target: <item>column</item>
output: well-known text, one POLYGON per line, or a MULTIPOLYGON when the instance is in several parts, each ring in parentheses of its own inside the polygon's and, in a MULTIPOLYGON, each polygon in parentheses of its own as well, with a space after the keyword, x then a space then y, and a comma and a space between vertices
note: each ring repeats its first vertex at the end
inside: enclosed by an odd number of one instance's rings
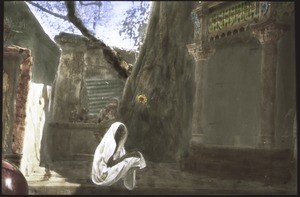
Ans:
POLYGON ((252 26, 252 32, 254 36, 258 39, 261 44, 262 49, 261 54, 261 117, 261 127, 259 135, 259 147, 264 148, 270 148, 274 147, 275 139, 275 122, 276 108, 275 104, 276 98, 276 78, 277 56, 277 42, 283 34, 283 30, 282 26, 278 25, 273 21, 271 21, 266 23, 258 25, 252 26))
POLYGON ((5 81, 4 82, 4 98, 6 102, 2 104, 4 104, 4 122, 4 142, 4 150, 2 153, 5 159, 10 161, 19 167, 22 156, 23 150, 24 137, 25 129, 26 110, 31 72, 32 62, 31 52, 29 49, 23 48, 13 45, 14 46, 4 47, 4 65, 3 72, 5 81), (15 65, 19 62, 22 65, 15 65))
POLYGON ((60 60, 57 72, 53 86, 53 99, 51 102, 51 122, 74 122, 77 118, 83 107, 83 97, 87 94, 84 90, 84 81, 85 77, 84 62, 84 53, 86 50, 86 45, 87 39, 81 36, 69 34, 59 34, 54 38, 56 42, 60 47, 62 51, 60 60))
POLYGON ((196 63, 195 66, 195 79, 196 87, 193 106, 192 134, 192 139, 191 137, 190 145, 201 144, 203 143, 203 113, 203 84, 204 70, 203 68, 206 64, 207 60, 212 52, 211 48, 207 41, 208 40, 207 36, 208 30, 208 20, 207 16, 209 11, 205 3, 200 3, 198 8, 194 9, 192 13, 192 17, 195 23, 194 35, 194 39, 195 43, 188 45, 187 46, 189 52, 194 58, 196 63))
POLYGON ((190 145, 201 144, 203 143, 203 124, 202 120, 203 114, 203 85, 204 71, 203 67, 206 65, 208 57, 214 52, 208 47, 204 47, 205 48, 204 50, 202 46, 197 46, 194 42, 194 44, 187 45, 189 53, 193 56, 196 62, 195 69, 195 79, 196 87, 194 100, 193 109, 192 131, 192 137, 190 143, 190 145))

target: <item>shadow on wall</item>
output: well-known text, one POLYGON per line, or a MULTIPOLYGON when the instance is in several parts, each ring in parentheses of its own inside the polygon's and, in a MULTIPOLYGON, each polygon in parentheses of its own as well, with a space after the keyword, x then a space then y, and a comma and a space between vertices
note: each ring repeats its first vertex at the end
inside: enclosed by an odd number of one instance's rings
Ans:
POLYGON ((90 182, 90 178, 94 153, 105 132, 109 128, 110 124, 86 123, 57 123, 49 122, 45 124, 44 131, 46 134, 42 140, 41 159, 41 164, 46 168, 47 172, 45 176, 45 179, 57 178, 67 180, 68 182, 79 183, 86 183, 90 182))

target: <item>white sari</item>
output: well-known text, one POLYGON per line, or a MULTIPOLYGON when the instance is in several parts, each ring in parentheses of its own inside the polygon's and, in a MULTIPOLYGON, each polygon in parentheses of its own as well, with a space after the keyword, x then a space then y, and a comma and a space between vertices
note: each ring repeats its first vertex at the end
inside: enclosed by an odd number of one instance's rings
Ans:
POLYGON ((114 160, 123 156, 126 152, 124 146, 128 133, 126 126, 120 122, 114 122, 105 134, 102 139, 100 143, 97 147, 94 156, 92 170, 92 175, 91 177, 93 182, 98 185, 105 186, 109 186, 117 182, 118 180, 123 179, 125 187, 131 191, 134 187, 136 182, 135 177, 136 170, 137 168, 141 169, 146 167, 146 163, 144 159, 142 154, 139 152, 140 157, 130 157, 126 158, 120 162, 113 166, 109 167, 107 165, 108 160, 112 155, 114 160), (120 151, 113 155, 116 148, 117 144, 115 140, 115 135, 117 130, 122 124, 125 128, 125 134, 120 141, 120 151))

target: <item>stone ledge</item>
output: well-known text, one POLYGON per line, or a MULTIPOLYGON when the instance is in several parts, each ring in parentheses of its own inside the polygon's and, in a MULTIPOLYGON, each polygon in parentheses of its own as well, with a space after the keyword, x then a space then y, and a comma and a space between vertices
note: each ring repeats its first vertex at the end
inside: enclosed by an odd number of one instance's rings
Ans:
POLYGON ((97 123, 91 123, 75 122, 52 122, 48 123, 50 127, 60 128, 67 129, 106 129, 107 127, 107 125, 105 125, 97 123))
POLYGON ((277 149, 267 150, 263 149, 245 148, 201 145, 191 147, 189 155, 182 160, 181 166, 183 170, 199 173, 214 177, 220 177, 234 179, 260 181, 266 184, 288 184, 295 181, 296 170, 295 172, 296 165, 294 159, 293 159, 291 150, 277 149))

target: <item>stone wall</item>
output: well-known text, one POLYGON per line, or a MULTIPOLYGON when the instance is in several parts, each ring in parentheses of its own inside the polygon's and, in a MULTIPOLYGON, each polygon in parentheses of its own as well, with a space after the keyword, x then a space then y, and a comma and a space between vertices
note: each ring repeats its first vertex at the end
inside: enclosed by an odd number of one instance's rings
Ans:
MULTIPOLYGON (((60 47, 62 52, 59 65, 53 85, 51 95, 50 116, 46 125, 46 135, 43 136, 43 143, 42 150, 45 154, 41 159, 42 165, 50 169, 52 176, 61 176, 74 181, 78 179, 89 179, 90 167, 95 149, 105 132, 109 128, 110 124, 103 123, 99 124, 97 115, 99 113, 90 107, 100 107, 92 104, 97 101, 108 96, 115 97, 113 96, 121 97, 125 81, 120 79, 117 72, 113 68, 111 63, 106 60, 103 54, 102 45, 88 40, 83 36, 65 33, 61 33, 54 38, 56 42, 60 47), (91 109, 93 110, 93 115, 89 114, 91 109), (80 166, 79 170, 72 171, 80 166)), ((133 61, 132 55, 127 56, 128 52, 119 50, 127 61, 133 61)), ((132 64, 135 62, 127 62, 132 64)))
POLYGON ((278 147, 289 148, 295 143, 292 141, 297 140, 297 136, 292 132, 294 123, 294 121, 297 126, 297 119, 295 119, 296 113, 296 70, 295 35, 295 19, 292 15, 284 22, 289 25, 289 29, 285 31, 283 36, 278 42, 278 63, 277 67, 276 88, 276 97, 277 115, 275 120, 276 136, 276 143, 278 147))
MULTIPOLYGON (((87 95, 84 78, 101 78, 106 79, 117 78, 117 74, 111 67, 109 63, 105 61, 101 50, 95 46, 86 44, 86 40, 81 38, 82 49, 79 43, 72 46, 63 43, 61 47, 64 52, 61 57, 61 50, 49 37, 43 30, 41 26, 28 7, 25 2, 10 1, 4 3, 5 35, 4 45, 17 45, 31 50, 33 59, 33 64, 30 75, 31 79, 29 83, 27 99, 25 124, 23 153, 21 169, 26 175, 42 170, 41 166, 47 166, 47 161, 51 161, 51 147, 48 146, 51 140, 52 135, 47 122, 56 121, 69 121, 69 116, 75 111, 87 107, 87 95)), ((5 120, 3 127, 3 149, 2 154, 10 154, 13 128, 15 103, 13 98, 16 98, 16 94, 21 57, 6 57, 5 62, 6 75, 4 73, 4 91, 3 104, 4 108, 3 113, 5 120)), ((118 50, 127 62, 133 64, 134 62, 134 54, 118 50)), ((82 135, 75 135, 76 131, 74 137, 75 141, 81 139, 82 135)), ((87 139, 87 147, 93 148, 89 142, 87 139)), ((60 144, 52 144, 56 146, 60 144)))
POLYGON ((12 138, 14 121, 15 107, 15 103, 17 87, 19 76, 20 71, 19 70, 19 66, 20 68, 22 58, 20 54, 16 53, 4 53, 3 60, 3 95, 2 102, 3 100, 2 107, 3 111, 2 112, 3 123, 2 128, 2 155, 5 154, 12 154, 12 138))
POLYGON ((56 75, 53 88, 52 95, 53 100, 51 108, 51 121, 66 121, 68 122, 72 112, 74 111, 78 112, 82 110, 87 108, 86 97, 85 98, 86 93, 84 87, 85 87, 84 82, 85 75, 84 68, 84 52, 86 48, 84 42, 76 37, 73 41, 67 41, 63 40, 64 44, 60 44, 56 36, 56 43, 57 41, 62 49, 62 52, 58 69, 56 75))
MULTIPOLYGON (((202 29, 196 28, 195 43, 188 46, 190 53, 194 55, 197 64, 195 73, 196 77, 196 103, 195 108, 193 130, 194 138, 201 135, 203 144, 222 145, 228 145, 238 147, 267 148, 292 148, 292 130, 295 113, 296 100, 295 87, 295 30, 293 8, 293 3, 270 3, 265 15, 258 15, 263 11, 257 12, 258 16, 257 21, 245 19, 228 26, 218 26, 219 30, 207 30, 215 23, 210 20, 218 10, 230 8, 236 9, 235 5, 244 3, 222 2, 216 4, 205 2, 199 4, 193 13, 197 18, 195 25, 202 23, 202 29), (235 28, 232 34, 230 32, 235 28)), ((227 14, 222 20, 227 21, 227 14)), ((246 14, 248 6, 246 6, 244 11, 246 14)), ((263 9, 263 2, 259 9, 263 9)))
MULTIPOLYGON (((32 59, 32 67, 28 76, 30 76, 30 81, 28 81, 26 94, 22 94, 22 97, 27 99, 26 105, 23 106, 25 110, 24 119, 25 128, 24 129, 24 136, 18 136, 16 137, 24 139, 22 153, 21 164, 20 166, 21 170, 25 175, 29 175, 35 172, 42 171, 43 173, 43 168, 40 168, 40 157, 45 153, 41 153, 42 137, 44 133, 44 124, 47 118, 49 99, 52 84, 58 66, 60 51, 58 47, 43 30, 43 29, 24 1, 6 1, 4 4, 4 19, 6 22, 4 39, 4 46, 16 45, 31 51, 32 59)), ((13 124, 12 116, 14 118, 16 105, 15 104, 16 92, 14 91, 12 83, 8 88, 8 92, 3 92, 4 98, 9 98, 12 103, 9 108, 6 115, 10 118, 9 124, 4 127, 4 131, 9 137, 14 132, 8 128, 13 124)), ((6 57, 5 60, 8 64, 10 70, 8 78, 12 79, 13 77, 18 75, 18 69, 20 68, 20 64, 17 60, 12 64, 8 61, 15 61, 10 57, 6 57)), ((8 106, 4 105, 5 112, 8 106)), ((15 90, 16 90, 18 85, 16 85, 15 90)), ((13 82, 12 80, 9 84, 13 82)))
POLYGON ((229 41, 217 47, 215 53, 204 67, 204 97, 203 120, 204 142, 208 144, 223 145, 230 145, 240 147, 245 146, 252 147, 256 147, 258 133, 260 126, 260 58, 261 58, 259 46, 255 39, 247 43, 242 41, 236 42, 229 41))
POLYGON ((3 43, 6 45, 14 44, 31 50, 32 54, 34 58, 34 65, 32 69, 32 82, 37 83, 43 83, 49 85, 53 82, 57 69, 60 55, 60 51, 58 47, 49 37, 44 31, 42 27, 37 20, 28 7, 25 2, 21 1, 5 1, 4 4, 4 18, 11 25, 9 34, 6 41, 3 43))
POLYGON ((296 170, 297 166, 296 162, 293 158, 291 151, 282 149, 274 149, 269 151, 265 150, 249 148, 248 147, 240 148, 227 146, 205 145, 191 148, 190 154, 193 155, 182 163, 182 168, 194 173, 198 173, 212 177, 223 179, 230 179, 250 181, 259 181, 264 183, 267 185, 286 184, 295 183, 296 177, 296 170))
MULTIPOLYGON (((189 52, 193 55, 196 61, 196 86, 194 122, 189 154, 183 161, 183 168, 209 175, 220 177, 224 176, 236 179, 250 179, 264 182, 271 185, 275 182, 287 184, 295 183, 297 160, 295 154, 297 150, 296 145, 297 143, 295 129, 297 127, 295 115, 296 102, 295 81, 295 27, 294 4, 290 2, 275 2, 269 3, 261 2, 253 4, 262 10, 256 14, 267 12, 254 20, 245 19, 228 27, 216 25, 217 31, 207 32, 207 26, 226 21, 228 15, 221 16, 226 6, 232 6, 236 2, 219 2, 219 5, 203 2, 193 11, 196 17, 195 24, 200 23, 204 26, 196 32, 197 38, 193 44, 188 45, 189 52), (213 16, 218 10, 220 21, 205 20, 213 16), (233 34, 229 33, 233 30, 233 34)), ((246 5, 244 12, 245 15, 247 11, 246 5)), ((230 7, 235 9, 240 7, 230 7)), ((231 19, 236 17, 231 15, 231 19)))
MULTIPOLYGON (((259 147, 259 141, 258 137, 261 124, 261 73, 261 53, 262 49, 259 43, 253 38, 247 38, 250 40, 231 42, 226 42, 217 45, 215 54, 209 59, 207 64, 204 68, 205 77, 204 82, 204 112, 205 116, 203 116, 205 143, 217 145, 230 145, 239 147, 243 146, 250 147, 259 147)), ((292 148, 287 144, 291 144, 292 138, 297 136, 291 136, 295 112, 296 103, 295 82, 295 45, 294 18, 290 17, 289 25, 290 29, 286 30, 284 34, 277 44, 278 52, 278 60, 274 82, 276 84, 275 115, 275 146, 278 148, 292 148)))
MULTIPOLYGON (((79 117, 84 115, 82 113, 88 113, 89 106, 89 102, 87 86, 87 80, 116 80, 124 83, 123 79, 120 79, 117 73, 113 68, 111 63, 106 60, 103 54, 102 46, 87 40, 87 39, 82 36, 64 33, 62 33, 54 38, 60 46, 62 50, 61 59, 56 76, 54 88, 52 94, 53 102, 51 106, 51 121, 56 122, 69 122, 84 121, 82 120, 71 120, 75 112, 79 117)), ((106 96, 105 93, 101 94, 101 92, 96 96, 100 98, 106 96)), ((120 91, 116 96, 121 96, 123 86, 120 91)), ((127 63, 133 63, 132 61, 127 63)))
POLYGON ((49 99, 51 91, 51 87, 44 84, 38 83, 30 83, 29 86, 28 98, 28 102, 26 110, 26 116, 25 123, 26 127, 24 137, 23 157, 22 159, 21 168, 22 172, 24 172, 26 176, 30 176, 34 173, 44 173, 44 170, 41 164, 41 158, 45 157, 45 154, 49 154, 42 149, 45 144, 42 140, 46 135, 45 127, 47 120, 49 116, 49 99))

